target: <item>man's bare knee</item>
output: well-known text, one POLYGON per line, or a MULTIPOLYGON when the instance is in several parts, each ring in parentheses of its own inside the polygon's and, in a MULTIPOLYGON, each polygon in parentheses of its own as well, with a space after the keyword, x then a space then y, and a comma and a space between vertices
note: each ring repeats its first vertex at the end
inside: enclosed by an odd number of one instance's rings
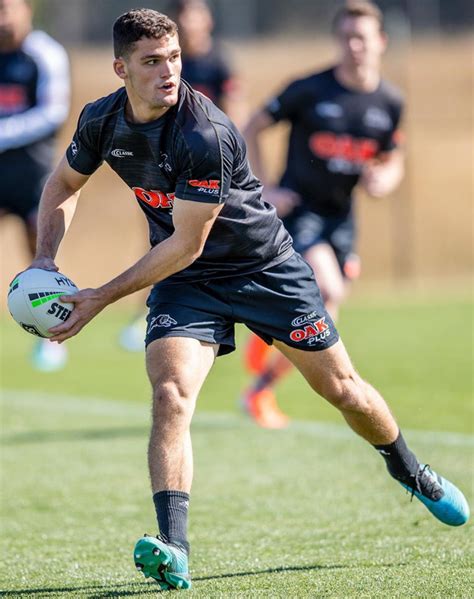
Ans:
POLYGON ((153 391, 153 422, 163 424, 164 420, 167 423, 173 422, 174 423, 188 419, 192 413, 194 405, 194 398, 191 397, 175 382, 160 383, 155 385, 153 391))
POLYGON ((345 377, 334 379, 322 391, 323 396, 333 405, 342 412, 354 412, 367 414, 371 413, 373 408, 371 399, 370 388, 361 378, 356 375, 349 375, 345 377))

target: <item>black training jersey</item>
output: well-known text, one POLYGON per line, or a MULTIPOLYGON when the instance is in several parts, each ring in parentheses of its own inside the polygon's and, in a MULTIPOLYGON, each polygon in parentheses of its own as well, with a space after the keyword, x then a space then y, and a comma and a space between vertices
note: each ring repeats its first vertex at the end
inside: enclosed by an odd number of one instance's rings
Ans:
POLYGON ((268 113, 277 121, 286 119, 291 123, 286 169, 280 184, 299 193, 306 207, 323 216, 345 216, 350 212, 352 200, 351 195, 365 163, 383 153, 394 149, 397 142, 397 132, 402 110, 402 100, 399 92, 383 80, 374 92, 365 93, 349 90, 338 82, 333 68, 292 83, 265 107, 268 113))
POLYGON ((185 200, 209 203, 225 203, 207 239, 203 253, 191 266, 169 278, 175 281, 209 279, 258 271, 283 261, 293 252, 290 237, 277 217, 274 208, 261 200, 261 185, 251 172, 246 155, 246 149, 242 138, 228 117, 209 100, 182 82, 180 86, 178 103, 161 118, 147 124, 131 124, 125 118, 127 96, 124 88, 85 107, 80 117, 77 130, 66 154, 71 167, 83 174, 92 174, 104 160, 132 190, 149 223, 151 245, 155 246, 173 233, 172 210, 174 201, 185 200))
POLYGON ((34 170, 42 172, 51 169, 53 157, 53 137, 67 117, 69 106, 69 65, 66 53, 62 46, 42 31, 34 31, 28 34, 19 48, 11 52, 0 52, 0 171, 14 167, 23 170, 25 162, 29 165, 32 161, 39 167, 34 170))
POLYGON ((194 89, 199 91, 205 95, 215 103, 221 110, 224 95, 233 86, 233 81, 231 71, 220 48, 213 46, 209 52, 204 55, 193 57, 183 54, 182 59, 182 76, 194 89))

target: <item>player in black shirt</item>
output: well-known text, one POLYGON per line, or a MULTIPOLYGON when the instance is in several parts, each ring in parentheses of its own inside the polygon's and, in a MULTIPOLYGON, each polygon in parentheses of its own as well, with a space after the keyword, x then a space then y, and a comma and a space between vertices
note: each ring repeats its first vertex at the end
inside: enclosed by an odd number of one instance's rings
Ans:
MULTIPOLYGON (((295 81, 252 117, 244 132, 248 144, 250 161, 257 175, 265 186, 264 198, 275 205, 280 216, 293 238, 295 249, 302 254, 313 268, 327 308, 333 319, 337 320, 340 305, 347 293, 349 281, 359 275, 359 260, 354 250, 355 228, 353 209, 353 192, 357 183, 374 197, 381 197, 393 191, 403 177, 403 155, 398 143, 402 101, 400 93, 380 77, 381 60, 386 44, 381 11, 369 2, 352 2, 340 10, 335 17, 334 30, 340 53, 340 61, 336 66, 295 81), (267 128, 282 120, 291 123, 286 166, 278 188, 269 187, 259 148, 259 136, 267 128)), ((292 366, 279 354, 271 354, 258 337, 253 336, 247 346, 245 355, 247 367, 256 374, 255 381, 244 395, 244 404, 249 414, 261 425, 274 427, 286 425, 286 419, 269 414, 265 406, 276 404, 272 387, 292 366)))
POLYGON ((82 186, 104 160, 132 190, 149 223, 152 249, 130 268, 99 288, 83 290, 65 299, 76 306, 66 323, 51 330, 59 343, 76 334, 106 306, 135 291, 154 284, 149 300, 146 361, 153 392, 153 412, 148 457, 153 496, 161 536, 145 536, 136 543, 134 557, 137 569, 157 580, 162 588, 189 588, 187 521, 192 475, 190 425, 198 393, 217 355, 234 350, 234 323, 242 322, 277 347, 300 369, 312 387, 339 409, 353 429, 383 454, 392 475, 424 502, 437 518, 456 526, 468 520, 468 506, 460 490, 422 466, 407 447, 383 398, 356 373, 325 307, 310 268, 292 248, 291 241, 272 207, 261 200, 261 186, 250 170, 243 140, 229 119, 207 99, 180 81, 180 46, 174 22, 151 9, 138 9, 120 16, 114 24, 115 71, 126 87, 85 107, 79 119, 77 131, 67 153, 46 184, 40 206, 37 252, 32 266, 56 270, 54 259, 82 186))
MULTIPOLYGON (((43 31, 32 30, 32 10, 28 0, 0 0, 0 219, 7 215, 16 215, 21 221, 31 261, 35 253, 37 212, 43 186, 54 165, 55 138, 59 129, 66 119, 69 111, 69 61, 64 48, 43 31)), ((47 340, 39 340, 35 343, 32 359, 33 365, 40 370, 52 371, 63 367, 67 357, 66 348, 52 344, 47 340)))
POLYGON ((205 0, 180 0, 176 21, 178 26, 182 51, 182 77, 196 90, 201 92, 229 116, 233 122, 239 125, 243 120, 243 104, 240 84, 230 65, 230 61, 220 43, 213 38, 214 21, 213 16, 205 0))
MULTIPOLYGON (((229 116, 232 121, 238 125, 243 122, 245 113, 245 105, 237 78, 233 72, 222 48, 213 38, 212 33, 214 26, 213 16, 207 3, 203 0, 182 0, 178 4, 176 16, 180 39, 182 67, 181 77, 196 90, 201 92, 229 116)), ((138 294, 139 306, 130 323, 120 331, 119 340, 121 347, 129 351, 143 351, 144 347, 145 301, 148 290, 144 289, 144 294, 138 294)))

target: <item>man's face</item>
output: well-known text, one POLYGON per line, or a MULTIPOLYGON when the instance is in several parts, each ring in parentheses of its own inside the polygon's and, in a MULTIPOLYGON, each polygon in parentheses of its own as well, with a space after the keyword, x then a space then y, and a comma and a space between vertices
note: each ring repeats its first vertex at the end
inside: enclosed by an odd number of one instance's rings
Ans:
POLYGON ((181 51, 177 34, 160 38, 142 38, 135 43, 133 51, 127 58, 114 60, 115 69, 117 73, 125 82, 131 100, 136 99, 147 105, 151 109, 167 108, 175 105, 178 100, 178 90, 182 65, 181 60, 181 51))
POLYGON ((358 17, 346 17, 342 19, 337 28, 336 35, 341 54, 341 62, 347 66, 352 68, 361 66, 378 67, 382 56, 386 48, 387 42, 385 34, 380 30, 380 26, 377 20, 370 16, 360 16, 358 17))
POLYGON ((24 0, 0 0, 0 45, 11 45, 20 40, 30 28, 32 19, 31 10, 24 0))

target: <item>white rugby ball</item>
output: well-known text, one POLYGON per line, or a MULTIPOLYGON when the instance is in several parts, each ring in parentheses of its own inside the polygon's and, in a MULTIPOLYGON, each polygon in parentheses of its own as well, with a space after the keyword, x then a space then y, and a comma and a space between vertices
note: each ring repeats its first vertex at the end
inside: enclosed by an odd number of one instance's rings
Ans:
POLYGON ((75 306, 71 303, 60 302, 59 296, 73 294, 79 291, 76 285, 67 277, 59 272, 33 268, 18 274, 10 284, 8 295, 8 308, 14 320, 28 333, 41 337, 47 338, 53 335, 47 330, 67 320, 75 306))

